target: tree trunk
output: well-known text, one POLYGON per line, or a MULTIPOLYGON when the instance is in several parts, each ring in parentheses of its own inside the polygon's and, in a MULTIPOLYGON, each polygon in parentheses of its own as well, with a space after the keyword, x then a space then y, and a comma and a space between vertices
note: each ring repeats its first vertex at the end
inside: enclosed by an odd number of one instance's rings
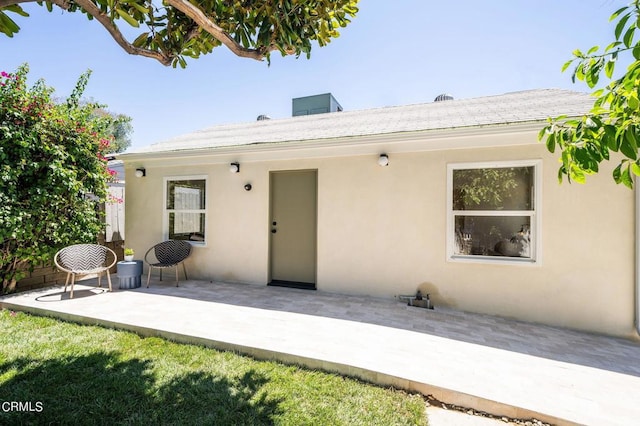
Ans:
POLYGON ((27 263, 26 261, 14 258, 0 266, 0 279, 2 279, 2 290, 1 294, 6 294, 14 292, 17 284, 18 280, 24 272, 23 268, 27 263))

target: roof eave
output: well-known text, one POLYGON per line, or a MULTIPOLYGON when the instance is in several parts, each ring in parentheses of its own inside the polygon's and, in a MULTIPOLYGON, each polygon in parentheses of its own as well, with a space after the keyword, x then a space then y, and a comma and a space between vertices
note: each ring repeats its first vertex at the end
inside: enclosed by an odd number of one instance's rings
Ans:
POLYGON ((152 152, 128 153, 119 154, 118 158, 127 163, 146 161, 158 161, 169 160, 173 162, 184 159, 191 163, 202 162, 224 163, 229 158, 243 157, 243 161, 253 161, 288 158, 325 157, 332 157, 350 155, 363 155, 378 151, 393 152, 406 152, 489 147, 496 146, 522 145, 523 142, 512 139, 501 142, 485 136, 533 132, 538 132, 547 121, 537 120, 526 122, 506 123, 476 126, 368 135, 358 135, 337 138, 284 141, 226 146, 152 152))

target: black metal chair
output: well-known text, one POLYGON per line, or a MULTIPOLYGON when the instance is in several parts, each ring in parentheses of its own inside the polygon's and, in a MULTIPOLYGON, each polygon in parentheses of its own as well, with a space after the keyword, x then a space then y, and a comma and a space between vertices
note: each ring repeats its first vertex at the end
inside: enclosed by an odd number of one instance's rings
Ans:
POLYGON ((182 263, 185 279, 188 280, 186 269, 183 261, 191 254, 191 244, 186 241, 180 240, 169 240, 157 244, 150 248, 146 253, 144 258, 145 262, 149 265, 149 269, 147 283, 147 288, 149 287, 151 271, 154 267, 160 269, 160 281, 162 281, 162 270, 166 268, 171 268, 175 267, 176 275, 176 286, 179 286, 178 265, 182 263), (150 253, 153 253, 154 260, 149 258, 150 253))
POLYGON ((116 255, 112 250, 107 247, 95 244, 76 244, 64 248, 57 252, 54 258, 54 262, 58 269, 67 273, 64 291, 65 293, 71 276, 71 283, 70 298, 73 298, 74 287, 76 275, 98 274, 98 287, 101 287, 101 277, 103 272, 106 272, 109 285, 109 291, 112 291, 112 287, 109 270, 116 263, 117 259, 116 255))

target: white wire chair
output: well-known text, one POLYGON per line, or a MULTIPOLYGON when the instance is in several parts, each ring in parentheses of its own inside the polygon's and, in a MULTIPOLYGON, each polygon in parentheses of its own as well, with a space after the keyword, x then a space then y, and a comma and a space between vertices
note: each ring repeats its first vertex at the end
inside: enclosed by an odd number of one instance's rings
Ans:
POLYGON ((95 244, 76 244, 64 248, 57 252, 54 258, 54 262, 57 268, 62 271, 67 273, 65 284, 64 292, 66 292, 69 282, 69 278, 71 278, 70 298, 73 298, 74 287, 76 275, 98 274, 98 287, 101 287, 101 277, 103 272, 106 272, 109 287, 109 291, 112 291, 112 285, 109 270, 115 265, 117 258, 115 252, 107 247, 95 244))

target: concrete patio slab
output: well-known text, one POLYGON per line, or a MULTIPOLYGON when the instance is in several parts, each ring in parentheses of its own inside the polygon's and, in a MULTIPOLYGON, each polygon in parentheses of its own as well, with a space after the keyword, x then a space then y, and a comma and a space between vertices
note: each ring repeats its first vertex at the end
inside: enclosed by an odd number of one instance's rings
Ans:
POLYGON ((392 386, 433 396, 441 401, 511 418, 536 418, 553 424, 634 425, 640 417, 640 342, 526 323, 495 317, 440 309, 430 310, 411 307, 393 300, 330 294, 314 291, 201 281, 186 281, 176 288, 172 283, 153 281, 151 287, 108 292, 85 285, 76 285, 75 298, 71 299, 58 287, 1 297, 0 306, 90 324, 100 324, 168 338, 183 342, 203 344, 220 349, 233 350, 263 359, 273 359, 358 377, 378 384, 392 386))

